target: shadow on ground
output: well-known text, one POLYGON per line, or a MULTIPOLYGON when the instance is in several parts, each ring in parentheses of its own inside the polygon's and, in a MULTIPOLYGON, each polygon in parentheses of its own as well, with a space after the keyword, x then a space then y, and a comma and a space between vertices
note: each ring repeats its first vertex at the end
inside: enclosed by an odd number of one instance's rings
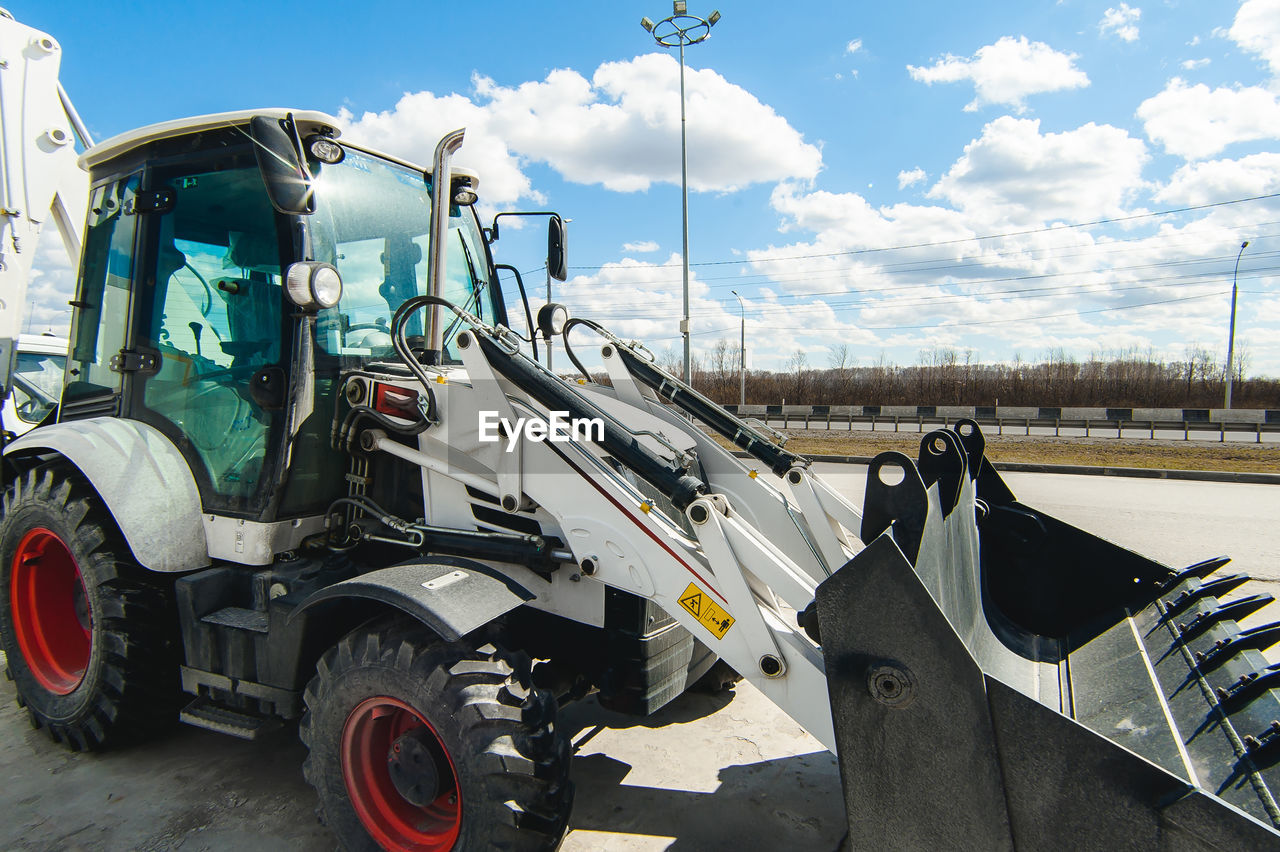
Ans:
MULTIPOLYGON (((572 768, 578 795, 565 850, 643 850, 834 849, 842 832, 843 814, 835 761, 751 688, 736 696, 685 695, 654 716, 640 719, 606 711, 590 699, 566 709, 561 718, 580 750, 572 768), (637 767, 644 769, 644 786, 636 784, 637 767)), ((253 852, 335 849, 334 840, 313 814, 317 802, 300 769, 306 753, 293 726, 253 743, 179 725, 143 745, 95 754, 72 754, 29 726, 25 712, 15 705, 13 684, 0 680, 0 849, 13 850, 253 852)))

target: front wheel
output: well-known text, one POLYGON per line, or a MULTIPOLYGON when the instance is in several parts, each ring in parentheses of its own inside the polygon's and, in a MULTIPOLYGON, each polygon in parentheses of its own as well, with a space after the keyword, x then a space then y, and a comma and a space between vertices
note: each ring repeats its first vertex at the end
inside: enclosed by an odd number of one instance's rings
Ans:
POLYGON ((417 623, 399 621, 353 632, 323 656, 305 695, 307 707, 299 732, 310 751, 303 770, 317 792, 323 818, 348 850, 540 850, 556 848, 564 833, 572 801, 568 740, 555 727, 556 704, 550 694, 532 686, 528 656, 506 652, 491 644, 443 643, 417 623))
POLYGON ((138 566, 103 502, 83 476, 67 463, 50 463, 23 474, 5 492, 0 520, 0 646, 5 651, 8 675, 16 684, 19 704, 25 706, 33 725, 74 750, 95 749, 119 741, 143 738, 176 719, 178 689, 176 635, 170 582, 138 566))

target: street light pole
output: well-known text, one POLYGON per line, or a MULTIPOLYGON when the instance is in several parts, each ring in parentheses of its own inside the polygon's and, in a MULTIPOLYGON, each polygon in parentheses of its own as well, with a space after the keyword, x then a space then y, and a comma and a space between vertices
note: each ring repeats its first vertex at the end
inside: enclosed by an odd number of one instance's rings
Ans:
POLYGON ((687 152, 684 52, 686 45, 698 44, 709 38, 711 27, 717 23, 721 16, 716 10, 706 19, 687 14, 687 0, 673 0, 673 15, 655 23, 647 17, 642 18, 641 26, 652 35, 661 47, 679 47, 680 79, 682 225, 683 285, 683 316, 680 327, 683 344, 683 378, 686 383, 692 384, 691 361, 690 276, 688 212, 687 152))
POLYGON ((741 416, 743 407, 745 407, 745 308, 741 297, 735 289, 730 291, 739 300, 741 316, 740 333, 740 392, 739 415, 741 416))
POLYGON ((1233 274, 1233 282, 1229 331, 1229 337, 1227 357, 1224 408, 1231 410, 1234 368, 1233 361, 1234 335, 1237 300, 1237 282, 1239 262, 1244 249, 1250 244, 1246 239, 1241 245, 1237 257, 1233 274))

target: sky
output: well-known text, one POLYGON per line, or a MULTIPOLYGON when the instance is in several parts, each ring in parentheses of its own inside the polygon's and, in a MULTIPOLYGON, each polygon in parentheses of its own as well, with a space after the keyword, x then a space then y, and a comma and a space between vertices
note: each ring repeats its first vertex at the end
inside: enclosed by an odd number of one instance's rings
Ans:
MULTIPOLYGON (((910 364, 949 349, 976 363, 1039 361, 1052 353, 1081 359, 1133 351, 1176 362, 1201 346, 1225 361, 1233 272, 1240 246, 1236 348, 1248 374, 1280 376, 1280 0, 1027 0, 775 3, 689 0, 690 15, 722 14, 709 39, 686 50, 692 337, 695 354, 706 357, 721 340, 736 346, 744 316, 750 368, 792 369, 800 352, 808 366, 910 364)), ((480 171, 481 211, 554 209, 568 219, 570 280, 553 288, 553 299, 658 352, 679 347, 682 281, 679 64, 639 23, 672 14, 666 2, 304 3, 213 2, 200 4, 9 0, 15 18, 60 40, 63 84, 97 141, 154 121, 265 105, 317 109, 339 117, 347 137, 424 164, 442 133, 464 125, 468 134, 455 162, 480 171)), ((30 298, 32 330, 65 330, 73 275, 45 238, 30 298)), ((495 259, 516 266, 544 299, 543 232, 508 230, 505 220, 495 259)))

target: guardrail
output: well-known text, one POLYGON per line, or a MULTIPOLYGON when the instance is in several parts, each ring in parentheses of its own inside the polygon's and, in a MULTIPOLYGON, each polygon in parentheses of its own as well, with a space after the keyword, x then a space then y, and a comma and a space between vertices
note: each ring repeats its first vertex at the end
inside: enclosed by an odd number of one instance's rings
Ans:
POLYGON ((925 427, 948 426, 960 419, 972 419, 985 428, 993 427, 997 435, 1013 429, 1030 436, 1034 428, 1060 437, 1063 430, 1082 430, 1085 437, 1108 435, 1119 438, 1138 431, 1153 439, 1160 433, 1182 433, 1182 440, 1190 440, 1192 435, 1215 435, 1223 443, 1229 434, 1253 436, 1255 443, 1262 443, 1264 434, 1280 433, 1280 409, 1172 409, 958 406, 812 406, 752 405, 744 406, 728 405, 728 410, 784 428, 854 429, 855 424, 869 424, 872 432, 880 426, 898 433, 905 426, 924 432, 925 427))

